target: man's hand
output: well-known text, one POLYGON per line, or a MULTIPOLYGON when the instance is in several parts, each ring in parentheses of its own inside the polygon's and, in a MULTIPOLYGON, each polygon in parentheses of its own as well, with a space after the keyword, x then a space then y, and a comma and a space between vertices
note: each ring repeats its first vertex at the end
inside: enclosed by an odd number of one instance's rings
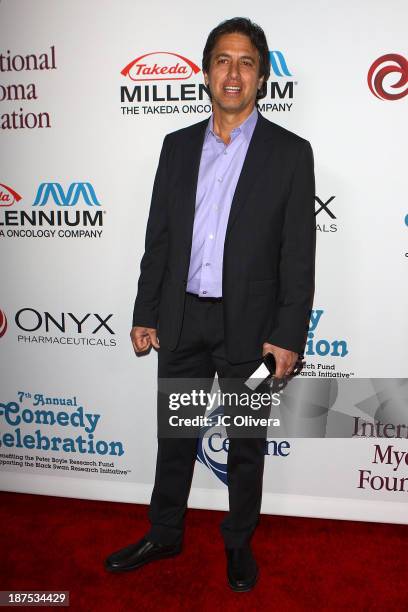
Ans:
POLYGON ((130 335, 133 347, 136 353, 143 352, 147 351, 152 345, 156 349, 160 348, 159 342, 157 336, 157 330, 154 328, 143 327, 139 326, 136 326, 131 329, 130 335))
POLYGON ((291 374, 298 358, 298 354, 294 352, 277 346, 266 342, 263 345, 263 356, 268 353, 272 353, 274 355, 276 363, 276 369, 275 376, 278 378, 282 378, 291 374))

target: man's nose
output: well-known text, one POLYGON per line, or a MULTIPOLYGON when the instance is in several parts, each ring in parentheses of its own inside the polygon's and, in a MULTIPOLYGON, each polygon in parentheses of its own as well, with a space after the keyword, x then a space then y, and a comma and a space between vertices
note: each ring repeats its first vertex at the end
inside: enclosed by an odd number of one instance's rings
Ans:
POLYGON ((229 78, 234 79, 239 79, 240 77, 240 69, 239 62, 237 61, 231 61, 229 65, 229 78))

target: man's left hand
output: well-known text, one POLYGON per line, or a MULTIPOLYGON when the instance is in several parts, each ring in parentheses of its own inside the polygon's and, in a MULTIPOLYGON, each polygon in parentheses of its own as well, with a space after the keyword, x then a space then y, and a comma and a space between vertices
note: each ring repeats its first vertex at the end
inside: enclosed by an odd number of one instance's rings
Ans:
POLYGON ((274 355, 276 363, 276 369, 275 376, 278 378, 282 378, 291 374, 297 361, 298 357, 298 353, 277 346, 266 342, 263 345, 263 356, 268 353, 272 353, 274 355))

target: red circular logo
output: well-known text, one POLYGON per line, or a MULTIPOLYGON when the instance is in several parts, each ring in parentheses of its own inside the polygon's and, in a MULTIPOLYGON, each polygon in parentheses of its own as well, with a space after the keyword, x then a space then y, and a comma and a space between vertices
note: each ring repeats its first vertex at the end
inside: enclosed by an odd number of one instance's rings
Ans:
POLYGON ((7 319, 5 314, 4 311, 0 310, 0 338, 6 333, 7 329, 7 319))
POLYGON ((408 61, 402 56, 398 54, 387 54, 378 58, 372 65, 369 70, 367 78, 369 87, 372 93, 378 98, 384 100, 397 100, 402 98, 408 94, 408 61), (389 86, 391 91, 385 91, 383 84, 385 79, 388 75, 395 73, 400 75, 397 82, 389 86), (398 89, 400 91, 392 91, 398 89))

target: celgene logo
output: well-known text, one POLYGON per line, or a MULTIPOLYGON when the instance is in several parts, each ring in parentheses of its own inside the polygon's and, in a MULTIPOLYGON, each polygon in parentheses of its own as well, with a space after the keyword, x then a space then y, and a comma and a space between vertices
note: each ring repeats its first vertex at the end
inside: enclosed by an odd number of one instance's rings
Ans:
POLYGON ((13 206, 14 202, 18 202, 21 200, 21 196, 9 186, 0 183, 0 206, 5 207, 13 206))
POLYGON ((275 75, 281 77, 285 76, 289 77, 293 75, 289 70, 285 60, 284 56, 281 51, 277 50, 272 50, 274 51, 269 51, 269 55, 270 59, 271 67, 275 75))
POLYGON ((6 315, 4 311, 0 310, 0 338, 6 333, 7 329, 7 320, 6 315))
POLYGON ((179 54, 167 52, 152 52, 143 55, 133 60, 121 71, 122 75, 127 76, 134 81, 180 80, 184 80, 190 78, 193 74, 197 74, 200 70, 198 66, 190 60, 179 54))
MULTIPOLYGON (((219 429, 216 425, 220 417, 224 416, 224 407, 219 405, 207 418, 212 421, 209 425, 200 428, 200 436, 198 440, 197 455, 197 460, 208 468, 223 484, 228 485, 227 461, 228 457, 229 441, 219 429), (211 433, 213 427, 215 431, 211 433)), ((285 458, 290 455, 291 449, 289 441, 285 440, 275 440, 267 439, 265 442, 265 455, 285 458)))
MULTIPOLYGON (((211 470, 215 476, 225 484, 227 484, 227 466, 225 452, 223 455, 224 461, 218 461, 211 457, 210 452, 219 452, 219 450, 227 451, 227 448, 223 447, 216 450, 213 446, 213 436, 218 436, 221 438, 220 434, 215 433, 211 436, 207 437, 206 434, 214 425, 210 425, 200 429, 200 436, 198 440, 197 456, 197 460, 211 470)), ((211 413, 210 417, 209 417, 214 424, 217 422, 218 416, 223 415, 223 407, 221 406, 211 413)), ((226 441, 221 441, 225 445, 226 441)))
POLYGON ((394 101, 405 97, 408 93, 408 62, 404 57, 398 54, 387 54, 378 58, 372 65, 369 70, 367 78, 368 84, 371 91, 376 97, 382 100, 394 101), (398 77, 398 81, 392 84, 388 85, 389 91, 385 91, 384 84, 387 77, 392 74, 398 77))
POLYGON ((100 203, 97 198, 93 186, 88 182, 75 182, 70 185, 66 194, 60 183, 40 183, 33 206, 44 206, 48 201, 49 197, 52 198, 57 206, 75 206, 81 195, 86 205, 91 206, 100 206, 100 203))

